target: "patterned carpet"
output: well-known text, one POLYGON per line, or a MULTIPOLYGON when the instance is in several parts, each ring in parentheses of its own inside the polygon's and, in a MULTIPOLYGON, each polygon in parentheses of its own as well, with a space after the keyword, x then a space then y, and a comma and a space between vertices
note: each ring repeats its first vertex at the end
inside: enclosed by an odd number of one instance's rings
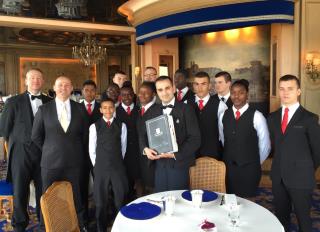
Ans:
MULTIPOLYGON (((274 211, 272 203, 273 198, 271 188, 267 187, 259 187, 259 193, 257 197, 250 199, 271 211, 271 212, 275 212, 274 211)), ((312 232, 320 232, 320 190, 319 188, 314 191, 313 196, 312 212, 311 212, 313 224, 313 228, 312 232)), ((37 231, 37 227, 38 223, 37 219, 35 215, 35 210, 31 206, 29 210, 30 212, 30 221, 29 225, 27 229, 28 232, 32 232, 37 231)), ((94 208, 92 200, 91 200, 89 205, 90 209, 89 213, 90 221, 90 225, 89 227, 90 231, 95 231, 94 212, 94 208)), ((293 232, 298 232, 297 221, 293 213, 292 216, 292 223, 290 231, 293 232)), ((5 170, 5 164, 0 161, 0 178, 3 179, 5 170)), ((6 226, 6 220, 0 220, 0 231, 13 231, 11 230, 3 230, 6 226)))

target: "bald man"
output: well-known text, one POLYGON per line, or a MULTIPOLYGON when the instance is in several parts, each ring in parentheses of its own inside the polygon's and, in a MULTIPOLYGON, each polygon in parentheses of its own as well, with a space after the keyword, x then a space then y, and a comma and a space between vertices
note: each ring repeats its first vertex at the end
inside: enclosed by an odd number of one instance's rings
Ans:
POLYGON ((1 134, 7 141, 9 145, 9 160, 7 176, 7 180, 13 184, 14 194, 14 207, 12 224, 14 228, 14 231, 25 231, 25 229, 29 223, 29 219, 27 210, 29 197, 29 185, 32 179, 34 182, 36 193, 37 215, 40 216, 40 199, 42 192, 40 169, 40 151, 31 141, 31 133, 34 117, 40 105, 44 104, 52 99, 41 93, 41 89, 44 83, 43 73, 40 69, 32 68, 26 74, 25 83, 27 87, 27 91, 23 93, 8 99, 5 105, 4 110, 1 116, 0 127, 1 134))
POLYGON ((69 181, 72 186, 75 205, 78 217, 79 227, 85 232, 86 219, 84 217, 84 207, 81 198, 81 193, 80 189, 81 183, 81 175, 88 149, 88 116, 83 106, 69 99, 73 88, 71 81, 68 77, 60 76, 55 80, 54 89, 56 93, 56 97, 54 101, 40 107, 35 117, 32 133, 32 139, 37 146, 42 150, 41 165, 41 174, 43 185, 43 193, 54 181, 69 181))

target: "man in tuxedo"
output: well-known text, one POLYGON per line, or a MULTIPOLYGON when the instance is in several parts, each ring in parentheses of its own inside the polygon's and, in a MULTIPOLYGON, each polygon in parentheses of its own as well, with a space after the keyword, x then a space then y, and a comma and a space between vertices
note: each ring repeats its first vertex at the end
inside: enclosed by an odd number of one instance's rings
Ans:
MULTIPOLYGON (((154 108, 155 116, 159 116, 163 114, 170 114, 173 118, 178 148, 178 152, 157 154, 155 150, 147 147, 143 149, 143 153, 151 160, 156 160, 155 177, 155 192, 183 189, 188 189, 189 185, 189 167, 195 164, 195 153, 199 147, 201 142, 200 133, 197 119, 193 108, 187 104, 176 101, 174 96, 175 88, 171 79, 167 76, 160 76, 155 82, 158 95, 161 101, 161 103, 154 108)), ((139 133, 140 140, 144 140, 145 136, 139 133)))
MULTIPOLYGON (((83 83, 82 94, 84 98, 84 99, 82 103, 87 113, 89 120, 89 125, 93 124, 94 123, 99 119, 103 116, 102 115, 100 111, 100 103, 99 103, 95 100, 96 96, 96 89, 97 87, 95 82, 91 80, 87 80, 83 83)), ((92 171, 93 167, 89 157, 89 155, 86 156, 86 160, 84 163, 82 182, 82 189, 81 191, 83 204, 85 208, 85 217, 88 218, 88 191, 90 171, 92 171)))
POLYGON ((229 108, 233 106, 230 96, 230 88, 232 83, 231 74, 225 71, 220 71, 222 72, 219 72, 215 75, 214 88, 217 94, 213 95, 216 99, 223 101, 228 107, 229 108))
POLYGON ((174 83, 177 90, 175 94, 176 99, 180 102, 187 103, 193 100, 194 96, 194 94, 191 89, 187 86, 188 73, 186 70, 182 69, 179 69, 175 72, 174 77, 174 83))
POLYGON ((37 146, 42 150, 41 165, 41 174, 43 186, 43 193, 54 181, 69 181, 72 186, 75 205, 78 217, 79 225, 82 230, 85 230, 84 208, 81 199, 81 180, 84 163, 87 159, 88 153, 88 120, 87 113, 81 104, 70 100, 70 96, 73 89, 71 81, 68 77, 60 76, 55 80, 54 89, 56 93, 56 97, 54 101, 40 107, 35 117, 32 133, 32 139, 37 146))
POLYGON ((35 114, 40 106, 52 99, 41 93, 41 89, 44 83, 43 74, 40 69, 32 68, 26 74, 25 83, 27 87, 27 91, 23 93, 8 99, 1 116, 0 125, 1 134, 8 143, 9 159, 7 176, 7 180, 13 183, 14 200, 13 223, 14 231, 25 231, 25 229, 29 223, 29 219, 27 210, 29 198, 29 187, 31 180, 34 180, 36 195, 37 215, 39 219, 40 212, 40 199, 42 192, 40 164, 41 151, 31 142, 31 132, 35 114))
POLYGON ((228 107, 224 102, 219 100, 214 96, 210 96, 209 92, 210 88, 210 78, 207 72, 198 72, 195 76, 193 82, 193 88, 196 94, 191 98, 188 102, 195 110, 199 125, 200 129, 201 137, 201 145, 197 153, 197 157, 208 156, 219 160, 221 159, 222 147, 219 140, 218 118, 228 107))
POLYGON ((279 94, 282 107, 278 110, 270 114, 268 121, 270 135, 273 146, 273 154, 274 154, 271 171, 272 187, 276 215, 284 227, 286 231, 289 231, 290 219, 290 214, 293 207, 298 220, 299 227, 299 231, 308 232, 312 231, 312 224, 310 216, 311 204, 311 195, 315 185, 315 171, 319 165, 320 159, 320 145, 319 141, 320 135, 320 128, 318 120, 318 116, 304 109, 299 103, 298 99, 301 93, 299 79, 292 75, 285 75, 279 79, 279 94))

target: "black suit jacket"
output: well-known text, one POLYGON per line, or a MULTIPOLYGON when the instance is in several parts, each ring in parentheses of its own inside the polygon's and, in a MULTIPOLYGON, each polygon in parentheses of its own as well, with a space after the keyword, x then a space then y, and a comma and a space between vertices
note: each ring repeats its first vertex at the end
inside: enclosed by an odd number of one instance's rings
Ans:
POLYGON ((96 100, 95 103, 94 108, 91 115, 88 114, 86 106, 85 107, 85 102, 82 103, 87 113, 89 121, 89 125, 93 124, 94 123, 99 119, 103 116, 102 115, 100 111, 100 102, 99 104, 96 100))
POLYGON ((87 114, 82 104, 70 100, 71 114, 71 120, 68 128, 65 133, 58 119, 56 107, 56 101, 52 101, 49 103, 40 107, 35 117, 32 133, 32 139, 37 146, 42 150, 41 167, 48 169, 67 168, 80 168, 86 158, 88 149, 88 119, 87 114))
MULTIPOLYGON (((226 103, 226 104, 228 107, 229 108, 233 106, 233 104, 231 100, 231 97, 229 97, 226 103)), ((220 101, 220 99, 218 95, 219 94, 214 94, 213 97, 220 101)))
MULTIPOLYGON (((191 102, 194 98, 194 94, 195 95, 193 91, 189 88, 187 92, 184 96, 181 101, 183 103, 187 103, 191 102)), ((176 100, 177 98, 177 91, 175 94, 176 100)))
MULTIPOLYGON (((200 132, 197 119, 193 108, 189 105, 176 101, 170 115, 173 117, 177 142, 178 146, 178 152, 175 153, 176 160, 172 159, 162 159, 156 160, 157 165, 164 166, 170 166, 176 168, 186 168, 194 165, 195 161, 195 154, 201 143, 201 139, 200 132)), ((163 113, 161 105, 155 105, 154 109, 152 109, 155 117, 162 115, 163 113)), ((145 144, 147 143, 142 141, 147 137, 139 132, 140 144, 145 144)))
MULTIPOLYGON (((10 162, 13 156, 18 156, 21 161, 30 162, 39 162, 40 158, 40 154, 38 149, 33 145, 31 138, 31 134, 34 118, 31 105, 29 96, 27 92, 12 97, 7 100, 3 111, 1 115, 0 126, 0 133, 8 142, 9 164, 8 163, 7 180, 10 181, 11 179, 11 169, 10 162)), ((51 98, 41 94, 41 99, 44 104, 51 100, 51 98)))
POLYGON ((320 159, 320 144, 319 140, 320 136, 320 127, 318 121, 318 116, 306 110, 301 105, 292 117, 287 126, 285 133, 283 135, 281 130, 282 112, 281 108, 275 112, 271 113, 268 119, 268 123, 274 155, 271 171, 271 177, 272 181, 280 182, 282 178, 285 185, 291 188, 304 189, 310 189, 315 187, 315 181, 314 172, 319 165, 320 159))

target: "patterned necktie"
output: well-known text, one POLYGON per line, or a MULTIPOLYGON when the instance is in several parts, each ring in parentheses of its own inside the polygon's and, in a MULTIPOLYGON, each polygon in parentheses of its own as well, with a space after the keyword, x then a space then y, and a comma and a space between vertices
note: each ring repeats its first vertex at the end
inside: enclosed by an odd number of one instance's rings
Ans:
POLYGON ((68 116, 67 111, 65 103, 62 108, 61 114, 60 117, 60 123, 65 133, 67 131, 69 124, 68 120, 68 116))
POLYGON ((240 111, 237 110, 236 113, 236 120, 238 121, 240 117, 241 113, 240 115, 240 111))
POLYGON ((127 107, 127 111, 126 111, 129 116, 131 114, 131 110, 130 107, 127 107))
POLYGON ((145 112, 145 107, 142 107, 141 110, 140 114, 142 115, 140 116, 143 116, 145 112))
POLYGON ((111 122, 109 121, 107 121, 107 127, 109 128, 111 126, 111 122))
POLYGON ((281 125, 281 129, 283 134, 285 133, 288 122, 288 116, 289 108, 285 108, 285 109, 281 125))
POLYGON ((198 106, 200 111, 203 110, 204 107, 203 102, 204 102, 201 98, 199 101, 199 105, 198 106))
POLYGON ((92 113, 92 107, 91 109, 92 104, 90 103, 88 103, 87 106, 87 111, 90 116, 92 113))
POLYGON ((182 100, 182 90, 180 90, 178 91, 177 100, 180 101, 182 100))

